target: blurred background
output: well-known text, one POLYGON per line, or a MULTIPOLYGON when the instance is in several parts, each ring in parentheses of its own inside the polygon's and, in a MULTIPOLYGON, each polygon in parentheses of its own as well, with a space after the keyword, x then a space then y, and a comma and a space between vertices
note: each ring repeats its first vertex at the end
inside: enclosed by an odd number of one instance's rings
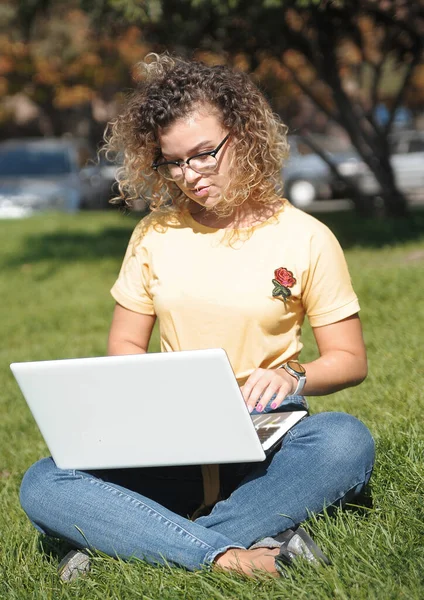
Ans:
MULTIPOLYGON (((19 218, 47 208, 72 212, 83 209, 107 209, 117 165, 96 156, 106 124, 117 114, 124 97, 139 79, 135 65, 149 52, 167 51, 213 64, 226 63, 248 72, 266 94, 272 106, 289 127, 291 154, 283 169, 286 196, 297 206, 308 211, 331 210, 335 207, 355 208, 360 215, 399 218, 408 216, 412 206, 424 204, 424 0, 317 1, 313 0, 144 0, 24 0, 14 3, 2 0, 0 6, 0 218, 19 218)), ((139 210, 145 208, 144 198, 140 198, 139 210)))

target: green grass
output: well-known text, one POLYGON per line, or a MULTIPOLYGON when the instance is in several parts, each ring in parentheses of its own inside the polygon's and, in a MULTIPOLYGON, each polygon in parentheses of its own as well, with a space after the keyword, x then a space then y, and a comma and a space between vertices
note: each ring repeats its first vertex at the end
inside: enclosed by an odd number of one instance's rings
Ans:
MULTIPOLYGON (((333 566, 321 571, 307 565, 291 571, 287 579, 273 580, 266 579, 246 580, 241 577, 207 572, 187 573, 182 569, 154 568, 142 563, 126 563, 105 557, 95 557, 91 575, 68 585, 60 584, 56 575, 57 563, 67 550, 66 544, 37 536, 17 502, 19 486, 25 468, 48 451, 8 368, 11 361, 104 355, 113 302, 109 294, 136 217, 110 212, 72 215, 44 215, 21 221, 0 221, 1 372, 0 416, 0 598, 21 600, 58 598, 105 599, 125 598, 160 599, 240 598, 249 600, 302 598, 327 599, 420 599, 424 597, 424 482, 423 383, 424 363, 422 350, 424 314, 424 213, 416 211, 412 223, 384 223, 359 221, 349 213, 323 216, 344 244, 353 280, 362 305, 362 317, 369 354, 370 374, 364 385, 328 397, 311 399, 313 411, 345 410, 359 417, 369 425, 377 441, 377 460, 371 487, 372 505, 356 510, 352 508, 311 521, 309 527, 318 542, 332 558, 333 566)), ((315 356, 310 329, 305 327, 305 361, 315 356)), ((157 331, 151 346, 157 349, 157 331)))

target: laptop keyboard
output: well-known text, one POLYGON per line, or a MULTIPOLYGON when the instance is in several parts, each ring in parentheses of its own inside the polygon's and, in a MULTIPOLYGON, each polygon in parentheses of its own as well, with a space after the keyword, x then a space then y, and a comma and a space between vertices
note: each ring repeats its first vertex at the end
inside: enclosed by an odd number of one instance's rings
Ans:
POLYGON ((280 429, 281 423, 286 417, 282 414, 268 414, 254 415, 252 418, 255 428, 257 434, 261 443, 264 444, 276 431, 280 429))
POLYGON ((261 427, 255 430, 258 435, 259 439, 262 444, 268 440, 279 428, 278 426, 270 426, 268 427, 261 427))

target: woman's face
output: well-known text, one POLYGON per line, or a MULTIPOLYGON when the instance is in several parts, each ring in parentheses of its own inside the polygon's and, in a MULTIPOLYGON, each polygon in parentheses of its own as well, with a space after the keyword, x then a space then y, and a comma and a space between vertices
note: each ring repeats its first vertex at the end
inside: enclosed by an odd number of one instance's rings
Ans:
MULTIPOLYGON (((195 111, 185 118, 176 121, 166 128, 159 130, 159 141, 163 158, 167 161, 175 160, 184 161, 199 153, 214 150, 222 141, 228 133, 221 124, 217 115, 210 110, 204 108, 195 111)), ((230 140, 227 140, 216 155, 217 166, 214 172, 206 174, 199 174, 187 165, 183 166, 184 176, 175 182, 186 196, 201 206, 212 208, 219 202, 229 181, 230 140)))

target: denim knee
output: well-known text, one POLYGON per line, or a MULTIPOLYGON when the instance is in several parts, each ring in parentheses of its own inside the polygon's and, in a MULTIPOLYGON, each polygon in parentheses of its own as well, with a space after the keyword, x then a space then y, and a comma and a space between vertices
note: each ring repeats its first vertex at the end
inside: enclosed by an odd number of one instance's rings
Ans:
POLYGON ((349 414, 338 412, 326 412, 314 415, 303 421, 308 427, 308 440, 313 440, 316 452, 317 463, 325 464, 325 471, 337 473, 342 480, 344 475, 349 477, 352 482, 352 489, 356 486, 361 487, 368 482, 372 471, 375 455, 375 443, 369 430, 360 420, 349 414))
POLYGON ((40 500, 48 494, 53 484, 54 475, 58 470, 52 458, 43 458, 32 465, 25 473, 21 483, 20 492, 20 502, 23 509, 34 524, 35 524, 37 508, 40 504, 40 500))
POLYGON ((360 420, 353 416, 346 413, 338 412, 325 412, 314 415, 304 421, 308 422, 314 429, 311 433, 317 435, 321 446, 329 460, 333 460, 340 464, 345 462, 349 464, 359 462, 367 471, 371 469, 374 462, 375 450, 375 445, 371 434, 367 427, 360 420))

